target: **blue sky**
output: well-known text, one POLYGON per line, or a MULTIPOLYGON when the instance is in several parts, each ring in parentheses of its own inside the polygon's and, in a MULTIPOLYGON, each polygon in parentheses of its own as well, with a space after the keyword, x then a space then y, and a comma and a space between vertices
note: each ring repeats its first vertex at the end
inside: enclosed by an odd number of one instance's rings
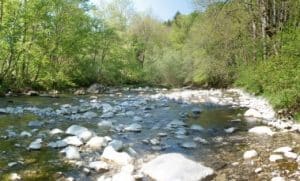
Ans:
POLYGON ((138 11, 147 11, 150 9, 154 15, 158 17, 160 19, 165 20, 172 19, 177 11, 179 11, 183 14, 187 14, 193 11, 194 10, 192 2, 192 0, 133 0, 135 6, 138 11))

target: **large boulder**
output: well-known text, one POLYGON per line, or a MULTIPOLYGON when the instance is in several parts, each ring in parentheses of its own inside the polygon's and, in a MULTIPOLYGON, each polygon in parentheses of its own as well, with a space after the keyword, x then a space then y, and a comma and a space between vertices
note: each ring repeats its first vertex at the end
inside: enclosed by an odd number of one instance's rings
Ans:
POLYGON ((94 84, 92 84, 87 90, 87 92, 93 94, 97 94, 105 92, 107 88, 104 86, 100 84, 96 83, 94 84))
POLYGON ((201 164, 186 158, 182 155, 177 153, 171 153, 167 154, 164 154, 157 157, 149 162, 142 165, 142 172, 146 175, 155 180, 160 181, 167 181, 171 180, 184 181, 197 181, 202 180, 210 176, 214 173, 213 169, 206 167, 201 164))

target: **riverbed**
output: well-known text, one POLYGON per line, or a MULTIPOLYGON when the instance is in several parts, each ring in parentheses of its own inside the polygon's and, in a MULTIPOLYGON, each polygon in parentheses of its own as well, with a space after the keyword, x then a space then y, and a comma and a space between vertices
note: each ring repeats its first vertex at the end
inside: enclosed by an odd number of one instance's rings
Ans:
MULTIPOLYGON (((63 94, 56 98, 39 96, 35 97, 24 96, 0 98, 0 180, 88 180, 117 180, 124 164, 117 163, 103 156, 104 150, 112 143, 119 143, 117 152, 126 154, 130 160, 131 170, 125 173, 129 180, 148 180, 151 176, 142 172, 143 165, 158 156, 170 153, 178 153, 195 162, 200 163, 215 171, 207 180, 270 180, 274 178, 290 180, 298 180, 300 175, 298 154, 300 150, 300 135, 295 131, 281 130, 271 127, 273 135, 248 133, 248 129, 261 126, 270 120, 266 117, 247 117, 243 115, 255 101, 242 99, 242 95, 238 91, 222 90, 179 90, 141 89, 112 89, 104 94, 77 96, 63 94), (287 146, 291 148, 289 152, 297 154, 290 157, 282 155, 282 159, 270 162, 270 157, 275 149, 287 146), (87 133, 83 136, 77 135, 70 130, 76 126, 87 133), (242 156, 249 150, 255 150, 258 155, 246 159, 242 156), (71 157, 66 152, 69 147, 79 155, 71 157), (103 165, 97 169, 90 163, 99 163, 103 165), (89 141, 96 136, 96 146, 89 141), (61 153, 63 149, 65 153, 61 153)), ((259 105, 263 111, 268 109, 259 105)))

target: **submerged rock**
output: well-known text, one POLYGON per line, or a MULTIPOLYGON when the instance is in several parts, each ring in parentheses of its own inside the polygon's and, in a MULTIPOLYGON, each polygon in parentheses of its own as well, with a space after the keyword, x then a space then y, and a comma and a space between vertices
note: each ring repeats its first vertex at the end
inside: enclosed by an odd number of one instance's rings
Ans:
POLYGON ((39 121, 30 121, 28 124, 29 127, 34 128, 38 128, 42 126, 43 126, 44 123, 39 121))
POLYGON ((193 149, 197 147, 197 144, 194 142, 185 142, 179 145, 182 147, 188 149, 193 149))
POLYGON ((59 141, 53 142, 48 143, 48 147, 55 148, 62 148, 68 146, 68 145, 65 141, 61 140, 57 140, 59 141))
POLYGON ((186 158, 182 155, 177 153, 170 153, 168 154, 164 154, 157 157, 149 162, 142 165, 142 172, 146 175, 155 180, 160 181, 171 181, 175 180, 186 181, 197 181, 202 180, 210 176, 214 173, 213 169, 204 166, 200 163, 198 163, 186 158))
POLYGON ((124 130, 126 131, 135 132, 141 132, 142 128, 142 126, 140 124, 134 123, 126 127, 125 128, 124 130))
POLYGON ((199 131, 204 131, 204 128, 202 126, 198 125, 193 125, 189 128, 192 130, 199 131))

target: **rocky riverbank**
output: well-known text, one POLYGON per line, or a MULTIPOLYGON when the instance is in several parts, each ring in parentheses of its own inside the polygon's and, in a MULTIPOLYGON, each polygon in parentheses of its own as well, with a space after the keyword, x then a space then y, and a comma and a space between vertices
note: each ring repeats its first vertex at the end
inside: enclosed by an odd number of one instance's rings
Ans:
POLYGON ((300 145, 298 132, 300 127, 291 121, 280 120, 275 117, 275 112, 266 100, 252 96, 240 90, 235 89, 227 90, 185 90, 141 89, 112 89, 103 94, 95 94, 91 96, 69 96, 56 99, 45 98, 3 98, 0 110, 0 133, 3 143, 7 143, 7 147, 1 147, 0 152, 3 167, 0 171, 2 178, 14 180, 27 179, 31 177, 54 180, 146 180, 151 178, 157 180, 173 180, 178 177, 182 180, 201 180, 206 178, 211 180, 276 179, 296 179, 300 176, 298 166, 300 160, 298 156, 300 145), (53 156, 47 158, 34 156, 45 151, 53 156), (60 170, 52 169, 59 164, 66 164, 66 168, 60 170), (50 174, 47 170, 31 170, 38 167, 53 170, 50 174), (25 155, 29 153, 35 153, 29 157, 25 155), (6 120, 12 116, 14 121, 6 120), (45 167, 45 163, 52 168, 45 167))

